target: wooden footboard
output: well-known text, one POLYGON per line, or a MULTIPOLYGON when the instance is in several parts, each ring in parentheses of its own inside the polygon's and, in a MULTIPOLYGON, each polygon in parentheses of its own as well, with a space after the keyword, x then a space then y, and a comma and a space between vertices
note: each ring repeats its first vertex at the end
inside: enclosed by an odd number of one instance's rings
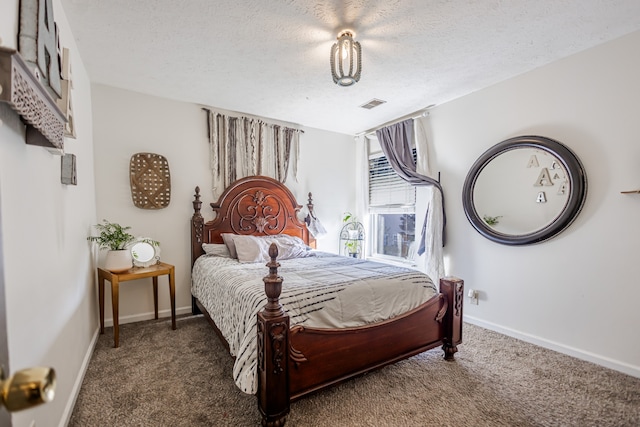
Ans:
POLYGON ((291 351, 289 372, 291 400, 295 400, 305 395, 330 385, 336 384, 350 378, 412 356, 437 346, 443 344, 444 326, 442 321, 447 310, 447 303, 443 294, 439 294, 421 306, 396 318, 369 326, 344 329, 319 329, 297 326, 291 329, 289 338, 291 351))
POLYGON ((266 294, 269 302, 258 315, 258 406, 263 417, 262 426, 283 426, 289 411, 290 402, 319 390, 441 345, 444 351, 444 358, 451 361, 462 339, 462 304, 464 292, 463 280, 452 277, 441 279, 439 294, 415 309, 393 319, 372 325, 345 329, 321 329, 299 326, 289 329, 289 319, 278 301, 283 280, 277 273, 277 246, 270 247, 270 274, 264 278, 266 294))
POLYGON ((464 293, 464 280, 454 277, 445 277, 440 280, 440 293, 444 295, 449 304, 449 308, 446 313, 443 323, 444 329, 443 344, 444 356, 446 360, 453 360, 454 354, 458 351, 456 346, 462 342, 463 307, 464 293))

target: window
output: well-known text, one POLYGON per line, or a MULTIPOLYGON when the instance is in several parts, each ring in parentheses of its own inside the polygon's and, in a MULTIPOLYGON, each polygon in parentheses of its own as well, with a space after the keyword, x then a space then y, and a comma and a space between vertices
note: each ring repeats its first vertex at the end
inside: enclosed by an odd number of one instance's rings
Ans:
MULTIPOLYGON (((393 260, 412 261, 415 250, 415 202, 416 194, 415 187, 405 181, 393 170, 386 157, 382 153, 369 156, 369 209, 371 232, 371 256, 393 260)), ((417 150, 413 149, 414 162, 417 150)))
POLYGON ((415 240, 415 213, 372 213, 372 222, 374 231, 373 240, 373 254, 378 256, 391 257, 406 259, 412 259, 413 255, 413 244, 415 240))

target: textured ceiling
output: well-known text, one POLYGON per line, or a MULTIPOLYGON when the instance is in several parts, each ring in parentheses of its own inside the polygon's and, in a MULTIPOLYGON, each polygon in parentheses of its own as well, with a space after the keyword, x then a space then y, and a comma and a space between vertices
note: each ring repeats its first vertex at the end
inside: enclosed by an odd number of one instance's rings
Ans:
POLYGON ((416 111, 432 104, 440 104, 588 48, 640 29, 640 0, 326 0, 61 0, 91 81, 172 99, 215 107, 342 133, 354 134, 416 111), (329 66, 329 53, 339 31, 346 28, 354 30, 362 48, 362 78, 352 87, 339 87, 332 82, 329 66), (370 111, 358 107, 374 97, 388 102, 370 111))

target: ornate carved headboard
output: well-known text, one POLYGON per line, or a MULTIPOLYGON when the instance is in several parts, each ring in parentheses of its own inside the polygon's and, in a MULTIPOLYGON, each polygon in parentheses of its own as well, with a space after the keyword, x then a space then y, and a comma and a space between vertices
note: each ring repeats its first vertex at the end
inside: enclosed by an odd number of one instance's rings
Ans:
POLYGON ((306 224, 297 217, 302 206, 298 204, 290 190, 277 180, 263 176, 251 176, 236 181, 227 188, 216 203, 211 203, 211 207, 216 214, 215 219, 205 223, 201 213, 200 189, 196 187, 193 204, 194 212, 191 222, 192 264, 203 252, 202 243, 223 243, 221 233, 231 233, 245 235, 263 235, 286 234, 299 237, 307 244, 312 244, 306 224))

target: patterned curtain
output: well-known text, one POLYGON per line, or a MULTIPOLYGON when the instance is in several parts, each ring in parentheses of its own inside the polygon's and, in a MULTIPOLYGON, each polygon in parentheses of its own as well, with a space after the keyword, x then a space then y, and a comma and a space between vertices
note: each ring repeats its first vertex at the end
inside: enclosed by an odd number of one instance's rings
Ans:
POLYGON ((228 185, 240 178, 255 175, 261 175, 268 176, 284 183, 290 169, 294 179, 297 181, 297 162, 299 154, 299 135, 301 130, 268 123, 260 119, 244 117, 233 117, 206 109, 208 113, 208 125, 210 148, 210 166, 212 171, 213 189, 214 197, 218 197, 228 185))

